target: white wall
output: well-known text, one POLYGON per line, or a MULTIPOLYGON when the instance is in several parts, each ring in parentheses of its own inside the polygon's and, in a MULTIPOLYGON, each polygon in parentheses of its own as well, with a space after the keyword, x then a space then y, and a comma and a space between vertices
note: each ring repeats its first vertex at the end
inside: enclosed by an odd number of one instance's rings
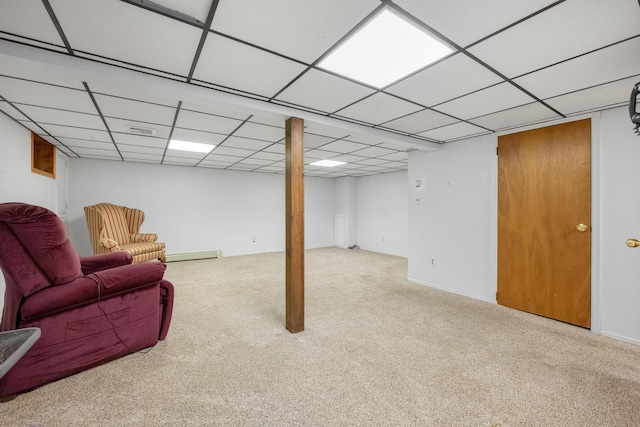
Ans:
MULTIPOLYGON (((410 280, 495 303, 497 284, 497 159, 495 153, 497 135, 490 135, 442 145, 441 151, 429 153, 414 151, 409 156, 409 179, 425 177, 426 187, 421 192, 411 188, 409 215, 409 276, 410 280), (431 268, 429 261, 432 256, 436 259, 436 266, 431 268), (419 206, 412 198, 421 193, 419 206)), ((592 274, 595 292, 592 298, 593 331, 640 344, 640 249, 631 249, 625 246, 626 238, 640 238, 640 192, 637 187, 640 180, 640 138, 634 134, 626 108, 622 107, 593 115, 594 174, 593 241, 592 274)))
MULTIPOLYGON (((81 256, 92 253, 83 207, 100 202, 108 202, 141 209, 146 213, 141 231, 158 233, 160 241, 166 242, 166 254, 178 254, 221 249, 225 256, 285 250, 285 224, 284 175, 111 161, 71 159, 69 187, 70 211, 69 215, 71 240, 81 256)), ((333 225, 334 203, 332 179, 306 177, 305 182, 305 246, 309 248, 333 245, 333 225)))
POLYGON ((359 176, 357 189, 358 197, 358 244, 362 249, 404 257, 408 256, 408 186, 407 171, 360 177, 359 176))
POLYGON ((409 152, 409 181, 410 185, 409 220, 409 267, 408 276, 410 280, 488 301, 495 301, 496 235, 497 166, 496 153, 497 136, 492 135, 463 141, 445 144, 437 152, 409 152), (415 180, 422 180, 425 185, 418 190, 414 187, 415 180), (436 262, 431 266, 431 258, 436 262))
MULTIPOLYGON (((56 211, 59 205, 57 187, 60 182, 66 183, 65 176, 67 170, 59 165, 56 180, 31 172, 31 132, 0 112, 0 203, 7 202, 24 202, 41 206, 56 211)), ((0 274, 0 295, 4 296, 5 285, 4 276, 0 274)), ((4 298, 0 298, 0 312, 4 304, 4 298)))

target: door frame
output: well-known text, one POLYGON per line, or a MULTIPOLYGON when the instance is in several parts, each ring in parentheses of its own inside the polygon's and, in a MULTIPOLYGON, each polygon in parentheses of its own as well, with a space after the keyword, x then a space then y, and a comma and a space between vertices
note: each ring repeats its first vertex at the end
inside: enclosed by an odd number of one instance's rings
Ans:
MULTIPOLYGON (((601 334, 601 314, 600 257, 601 235, 602 231, 601 220, 600 187, 601 183, 599 166, 601 153, 600 146, 600 111, 588 114, 573 116, 565 119, 551 121, 541 124, 515 128, 495 133, 495 146, 497 150, 498 137, 504 135, 586 119, 591 119, 591 223, 592 227, 591 232, 591 324, 590 330, 594 333, 601 334)), ((498 244, 498 156, 496 156, 493 178, 494 183, 493 220, 493 258, 495 267, 493 280, 495 285, 495 292, 497 292, 498 260, 497 252, 498 244)), ((492 302, 497 303, 495 295, 492 302)))

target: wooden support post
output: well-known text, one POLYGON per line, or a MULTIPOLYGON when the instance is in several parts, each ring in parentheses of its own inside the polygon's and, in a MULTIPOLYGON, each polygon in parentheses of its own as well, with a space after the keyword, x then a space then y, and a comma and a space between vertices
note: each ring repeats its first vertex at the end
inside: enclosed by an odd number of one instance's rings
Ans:
POLYGON ((304 330, 304 182, 303 178, 304 160, 304 146, 303 142, 304 128, 304 121, 299 118, 291 117, 286 122, 285 155, 286 189, 286 328, 291 333, 296 333, 304 330))

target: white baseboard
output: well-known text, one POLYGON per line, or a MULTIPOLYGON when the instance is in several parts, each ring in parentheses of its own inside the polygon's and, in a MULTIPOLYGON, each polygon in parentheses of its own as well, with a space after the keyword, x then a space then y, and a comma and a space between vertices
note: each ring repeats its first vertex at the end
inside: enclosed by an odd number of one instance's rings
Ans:
POLYGON ((210 251, 190 253, 176 254, 166 255, 166 262, 171 262, 193 260, 205 259, 216 258, 222 258, 222 250, 213 250, 215 251, 210 251))
POLYGON ((408 278, 409 281, 417 284, 441 290, 460 295, 478 300, 489 303, 496 304, 496 301, 491 299, 473 294, 462 292, 457 290, 444 287, 430 283, 417 280, 416 279, 408 278))

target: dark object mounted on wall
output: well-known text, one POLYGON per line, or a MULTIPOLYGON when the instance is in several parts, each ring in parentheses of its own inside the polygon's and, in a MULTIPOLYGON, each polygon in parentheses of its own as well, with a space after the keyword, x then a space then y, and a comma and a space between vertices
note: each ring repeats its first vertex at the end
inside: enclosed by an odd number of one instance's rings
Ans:
POLYGON ((640 135, 640 113, 637 111, 638 99, 637 99, 640 92, 640 82, 635 84, 632 91, 629 103, 629 112, 631 120, 635 125, 634 131, 635 129, 636 134, 640 135))

